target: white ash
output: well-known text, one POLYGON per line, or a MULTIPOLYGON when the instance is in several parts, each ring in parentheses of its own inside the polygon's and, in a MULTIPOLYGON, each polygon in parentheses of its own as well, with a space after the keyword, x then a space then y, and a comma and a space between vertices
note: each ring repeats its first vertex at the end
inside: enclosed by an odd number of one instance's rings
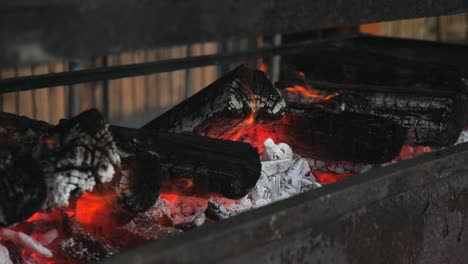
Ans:
POLYGON ((206 219, 206 217, 205 213, 200 213, 196 215, 195 216, 192 222, 192 226, 197 227, 201 226, 205 223, 206 219))
POLYGON ((284 143, 275 144, 273 140, 269 137, 264 143, 264 149, 263 153, 261 157, 262 161, 269 161, 286 160, 291 159, 293 158, 293 154, 292 150, 289 145, 288 145, 284 143))
POLYGON ((270 139, 265 141, 265 148, 262 158, 262 170, 261 175, 255 187, 251 190, 249 194, 238 200, 234 200, 218 197, 213 197, 209 200, 206 198, 178 196, 174 202, 173 197, 162 194, 160 198, 151 209, 143 213, 144 217, 155 222, 165 216, 172 221, 173 226, 179 226, 188 225, 197 226, 202 224, 210 210, 207 210, 209 203, 216 208, 218 218, 224 219, 248 210, 266 205, 276 201, 290 197, 309 190, 321 187, 311 172, 307 160, 298 155, 293 153, 290 147, 285 143, 276 144, 270 139))
POLYGON ((47 199, 43 209, 47 210, 56 207, 67 206, 72 193, 79 194, 88 191, 92 191, 96 183, 103 183, 111 181, 115 172, 114 165, 119 166, 120 160, 115 143, 108 128, 108 124, 102 125, 105 127, 95 135, 91 135, 82 130, 79 124, 71 129, 63 141, 63 148, 72 147, 57 157, 53 157, 44 162, 44 170, 46 174, 46 182, 48 189, 47 199))
POLYGON ((0 263, 5 264, 13 264, 13 263, 10 258, 8 249, 1 244, 0 245, 0 263))
POLYGON ((468 129, 466 129, 462 131, 459 137, 459 138, 455 144, 459 144, 463 143, 468 142, 468 129))
POLYGON ((159 219, 163 216, 168 217, 172 222, 174 226, 190 225, 195 221, 200 221, 200 219, 196 220, 197 217, 206 210, 207 206, 207 198, 194 197, 190 196, 178 196, 176 201, 169 201, 163 194, 152 208, 144 213, 143 214, 147 217, 151 219, 159 219))
POLYGON ((219 204, 212 199, 211 198, 208 202, 207 211, 206 209, 206 214, 210 217, 216 220, 222 220, 227 219, 231 216, 231 212, 228 211, 224 206, 219 204))
POLYGON ((0 239, 8 240, 26 249, 43 256, 48 258, 52 257, 52 252, 39 243, 38 241, 22 232, 16 232, 10 229, 6 228, 0 228, 0 239))
POLYGON ((279 200, 285 199, 308 190, 321 187, 311 172, 307 160, 298 155, 293 153, 290 147, 284 143, 275 144, 272 139, 267 139, 264 143, 265 148, 262 157, 262 170, 261 175, 255 187, 246 197, 231 204, 225 205, 226 209, 230 211, 234 214, 253 208, 257 208, 279 200))
POLYGON ((154 240, 169 237, 181 232, 181 231, 172 227, 169 227, 155 224, 154 220, 157 218, 149 217, 143 214, 140 214, 131 221, 121 228, 130 232, 145 239, 150 240, 154 240))
POLYGON ((343 161, 325 161, 313 159, 306 158, 309 165, 311 167, 315 170, 324 172, 341 173, 347 173, 360 174, 366 172, 371 169, 378 165, 367 164, 361 163, 355 163, 343 161))

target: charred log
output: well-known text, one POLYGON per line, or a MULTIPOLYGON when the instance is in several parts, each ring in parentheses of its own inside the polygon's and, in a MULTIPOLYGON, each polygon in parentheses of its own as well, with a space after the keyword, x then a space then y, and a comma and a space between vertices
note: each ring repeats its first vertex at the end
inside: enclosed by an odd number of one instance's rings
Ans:
POLYGON ((128 210, 136 212, 142 212, 151 208, 159 197, 162 184, 162 177, 159 156, 155 153, 148 151, 149 152, 136 153, 136 154, 122 159, 122 172, 124 174, 124 182, 120 184, 122 192, 122 194, 119 200, 121 206, 128 210))
POLYGON ((304 156, 324 160, 343 160, 360 163, 374 164, 381 163, 388 161, 395 157, 399 152, 405 140, 406 130, 392 121, 381 117, 363 114, 353 113, 337 113, 318 107, 305 107, 301 108, 296 108, 295 111, 284 117, 281 122, 271 127, 280 142, 286 143, 292 147, 294 151, 304 156))
POLYGON ((285 107, 285 103, 279 92, 263 72, 255 70, 251 70, 244 66, 240 66, 225 75, 201 91, 171 109, 144 126, 142 128, 166 132, 174 132, 179 133, 183 132, 192 133, 199 135, 220 138, 228 138, 230 133, 240 126, 247 128, 255 122, 266 122, 279 119, 282 115, 285 107))
POLYGON ((116 147, 107 124, 100 113, 96 110, 88 110, 71 119, 65 120, 61 120, 59 124, 48 131, 48 137, 41 139, 40 152, 40 156, 41 164, 46 175, 46 180, 48 191, 48 197, 45 205, 45 209, 50 209, 59 206, 66 206, 70 197, 81 195, 83 192, 92 190, 97 183, 103 183, 111 181, 114 175, 115 167, 120 167, 120 157, 118 156, 116 147))
POLYGON ((39 210, 45 201, 47 188, 46 187, 44 174, 38 162, 30 156, 18 155, 15 153, 3 153, 1 158, 0 173, 0 226, 7 226, 25 220, 39 210))
POLYGON ((155 152, 159 157, 165 182, 174 183, 181 179, 190 179, 193 183, 189 190, 195 195, 199 194, 218 193, 228 198, 239 198, 246 195, 250 189, 254 187, 260 175, 261 166, 259 156, 256 150, 248 144, 225 140, 220 140, 204 137, 166 133, 143 129, 133 129, 115 126, 111 126, 111 130, 119 150, 128 153, 142 153, 155 152))
POLYGON ((318 98, 302 93, 291 94, 287 88, 299 84, 312 90, 322 98, 321 103, 327 108, 337 111, 354 113, 371 114, 389 119, 408 129, 407 144, 437 147, 446 147, 454 144, 458 138, 468 118, 468 88, 460 79, 457 85, 452 82, 450 88, 443 84, 421 84, 404 87, 377 86, 358 84, 346 84, 312 81, 301 82, 297 79, 293 82, 280 82, 276 84, 282 89, 285 99, 290 103, 316 103, 318 98))
POLYGON ((62 120, 57 126, 53 127, 43 122, 4 113, 0 115, 0 129, 4 132, 2 151, 0 158, 0 225, 9 225, 26 219, 41 208, 47 210, 67 205, 70 198, 78 196, 83 192, 92 190, 97 183, 107 182, 111 180, 114 174, 114 166, 118 167, 120 162, 112 136, 108 130, 108 126, 98 111, 90 110, 68 120, 62 120))

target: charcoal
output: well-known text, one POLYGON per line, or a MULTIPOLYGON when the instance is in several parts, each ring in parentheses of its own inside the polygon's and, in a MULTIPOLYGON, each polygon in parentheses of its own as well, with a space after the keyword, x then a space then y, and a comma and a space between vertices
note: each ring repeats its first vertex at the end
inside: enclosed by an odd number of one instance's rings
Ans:
POLYGON ((7 226, 25 220, 39 210, 45 201, 47 188, 46 190, 45 176, 38 162, 30 156, 22 155, 16 155, 16 153, 4 153, 0 159, 0 226, 7 226))
POLYGON ((211 198, 208 202, 208 206, 205 212, 205 215, 210 218, 214 220, 221 220, 228 219, 231 215, 231 214, 224 206, 220 205, 213 200, 211 198))
POLYGON ((458 138, 468 118, 468 87, 460 79, 458 83, 449 83, 453 86, 448 86, 444 84, 418 84, 402 87, 378 86, 359 84, 344 84, 309 80, 302 82, 297 80, 293 82, 283 81, 277 84, 282 90, 288 103, 296 103, 307 104, 307 100, 310 104, 318 103, 316 98, 298 95, 292 96, 288 95, 287 88, 299 84, 305 86, 319 94, 335 95, 321 101, 322 106, 332 110, 352 113, 371 114, 389 119, 408 129, 406 144, 439 147, 446 147, 454 144, 458 138))
POLYGON ((72 263, 76 262, 81 263, 90 263, 118 253, 117 249, 113 247, 108 243, 102 239, 95 236, 84 229, 81 226, 75 219, 69 218, 64 212, 62 219, 62 231, 65 238, 56 240, 51 246, 54 248, 55 258, 61 260, 65 263, 72 263))
POLYGON ((92 190, 96 184, 110 181, 114 174, 114 167, 119 167, 120 162, 112 136, 108 130, 108 126, 97 110, 89 110, 69 120, 63 120, 56 126, 51 126, 45 123, 5 113, 0 114, 0 128, 5 135, 4 140, 0 146, 0 212, 0 225, 10 225, 16 222, 24 220, 40 209, 49 210, 58 207, 67 205, 70 198, 79 196, 82 192, 92 190))
POLYGON ((150 129, 164 132, 191 133, 199 135, 226 139, 235 137, 241 133, 243 128, 244 130, 255 123, 267 122, 281 118, 285 107, 285 103, 279 92, 263 72, 255 70, 251 70, 242 65, 222 77, 202 90, 142 127, 145 129, 150 129))
POLYGON ((194 183, 190 190, 192 195, 202 195, 212 193, 217 193, 229 198, 235 199, 246 195, 255 185, 260 175, 261 168, 259 155, 256 150, 248 144, 239 142, 189 135, 167 133, 144 129, 134 129, 115 126, 110 126, 116 144, 121 152, 129 154, 141 152, 152 152, 158 155, 163 175, 163 181, 171 185, 179 179, 189 179, 194 183))
POLYGON ((382 163, 390 160, 398 154, 405 141, 407 130, 390 120, 381 117, 365 114, 330 111, 321 107, 300 107, 296 106, 295 111, 290 113, 283 118, 282 121, 272 127, 274 133, 280 142, 287 143, 296 152, 303 156, 322 160, 339 161, 341 160, 359 163, 374 164, 382 163))
POLYGON ((48 210, 58 206, 66 206, 70 197, 75 197, 86 191, 91 191, 97 183, 103 183, 111 181, 114 175, 115 167, 120 167, 120 159, 107 124, 100 113, 96 110, 88 110, 71 119, 65 120, 61 120, 59 124, 48 131, 48 136, 41 145, 41 164, 46 175, 46 180, 48 191, 48 197, 44 209, 48 210))
POLYGON ((420 145, 436 147, 446 147, 454 144, 457 140, 465 124, 465 113, 463 113, 468 104, 467 97, 462 94, 455 94, 452 96, 431 96, 404 94, 375 93, 365 92, 354 92, 344 93, 330 99, 327 104, 339 109, 344 112, 361 113, 367 113, 393 120, 395 122, 408 129, 408 133, 406 143, 416 145, 420 145))
POLYGON ((155 202, 158 198, 162 184, 162 175, 160 163, 158 155, 149 151, 147 152, 137 153, 134 155, 122 159, 122 171, 126 177, 126 186, 124 191, 119 200, 120 203, 123 208, 136 212, 142 212, 147 210, 152 207, 155 202))

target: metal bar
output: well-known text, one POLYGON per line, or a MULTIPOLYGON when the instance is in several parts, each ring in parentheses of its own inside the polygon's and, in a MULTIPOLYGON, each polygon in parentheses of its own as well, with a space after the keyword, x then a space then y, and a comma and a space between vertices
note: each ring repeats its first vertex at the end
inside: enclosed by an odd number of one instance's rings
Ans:
MULTIPOLYGON (((68 117, 72 117, 77 115, 80 111, 80 86, 75 84, 71 84, 68 88, 69 89, 68 98, 68 117)), ((80 70, 80 61, 78 60, 73 60, 69 62, 69 72, 76 71, 80 70)))
POLYGON ((29 90, 64 85, 69 85, 87 82, 116 79, 141 75, 146 75, 161 72, 165 72, 188 68, 214 65, 218 63, 237 62, 254 57, 272 56, 276 54, 285 54, 297 52, 308 46, 318 41, 309 41, 280 47, 276 47, 228 54, 207 55, 176 59, 137 64, 119 66, 115 66, 65 72, 23 77, 12 78, 0 80, 0 93, 29 90))
POLYGON ((315 190, 206 226, 201 227, 181 235, 155 242, 118 255, 102 261, 102 263, 250 263, 254 262, 265 263, 378 263, 382 261, 382 257, 391 252, 392 262, 430 263, 442 261, 410 261, 409 257, 419 259, 424 258, 422 252, 437 260, 437 251, 445 251, 450 254, 464 254, 465 261, 452 261, 458 263, 466 263, 467 259, 466 251, 468 232, 459 233, 468 222, 468 205, 466 204, 468 183, 468 143, 466 143, 385 167, 373 170, 315 190), (363 261, 367 256, 380 257, 380 261, 363 261), (442 232, 446 226, 451 232, 448 236, 442 232), (454 217, 459 220, 446 222, 454 217))
MULTIPOLYGON (((109 83, 107 79, 104 79, 102 82, 103 93, 102 96, 102 111, 104 118, 109 119, 109 83)), ((102 56, 102 67, 107 67, 108 65, 108 57, 106 56, 102 56)))
POLYGON ((410 18, 454 14, 468 11, 468 2, 464 0, 364 0, 345 1, 341 0, 278 0, 262 1, 240 0, 225 0, 221 6, 217 0, 198 0, 176 1, 169 0, 151 1, 107 0, 84 1, 80 0, 46 0, 42 1, 24 0, 6 0, 0 2, 0 60, 3 65, 23 63, 39 63, 54 57, 73 58, 85 58, 117 51, 150 48, 165 45, 184 44, 207 41, 215 41, 245 37, 303 32, 326 28, 358 25, 364 23, 410 18))

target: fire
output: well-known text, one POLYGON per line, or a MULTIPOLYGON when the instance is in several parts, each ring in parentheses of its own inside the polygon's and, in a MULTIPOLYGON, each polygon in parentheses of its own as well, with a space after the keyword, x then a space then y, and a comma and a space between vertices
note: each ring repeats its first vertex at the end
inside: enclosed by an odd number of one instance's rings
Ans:
POLYGON ((266 64, 264 63, 260 65, 259 70, 265 73, 267 72, 268 68, 266 64))
POLYGON ((316 90, 310 87, 306 87, 299 85, 294 85, 293 87, 289 87, 284 89, 286 91, 290 93, 297 94, 299 94, 305 97, 310 98, 324 100, 329 100, 334 97, 338 95, 338 93, 328 94, 324 94, 324 92, 316 90))
POLYGON ((316 178, 319 183, 324 184, 331 184, 344 179, 356 175, 352 173, 342 173, 324 172, 314 171, 313 174, 316 178))
POLYGON ((108 229, 111 229, 117 226, 117 224, 114 219, 118 212, 117 201, 118 195, 115 193, 100 194, 92 193, 84 193, 77 202, 76 207, 76 219, 86 228, 88 227, 93 229, 87 231, 94 232, 97 226, 103 229, 102 232, 106 233, 107 231, 112 232, 108 229))

